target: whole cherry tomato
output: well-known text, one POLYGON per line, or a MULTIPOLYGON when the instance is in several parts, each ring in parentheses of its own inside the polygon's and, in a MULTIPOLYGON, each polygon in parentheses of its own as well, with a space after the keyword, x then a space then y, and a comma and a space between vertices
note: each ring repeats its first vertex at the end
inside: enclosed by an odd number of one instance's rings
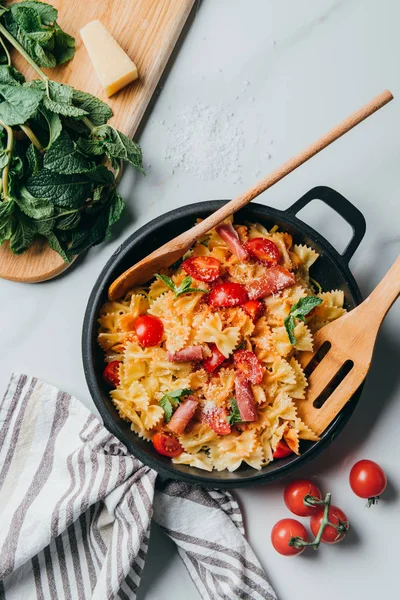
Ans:
POLYGON ((103 377, 106 383, 114 388, 118 386, 120 382, 119 373, 119 368, 122 363, 119 361, 112 361, 108 363, 103 372, 103 377))
POLYGON ((270 240, 260 237, 258 238, 254 238, 248 241, 245 245, 246 250, 254 257, 268 266, 271 266, 278 263, 280 259, 280 253, 278 248, 276 244, 270 240))
POLYGON ((300 479, 291 482, 287 485, 284 491, 284 501, 287 507, 290 511, 298 516, 304 517, 311 516, 317 509, 318 505, 310 506, 305 504, 304 501, 305 496, 308 495, 320 499, 322 498, 320 490, 312 481, 304 479, 300 479))
POLYGON ((384 471, 378 464, 370 460, 365 459, 357 462, 351 469, 349 479, 350 485, 354 493, 361 498, 368 498, 369 502, 368 505, 375 503, 380 495, 384 492, 387 484, 387 479, 384 471))
POLYGON ((253 321, 257 321, 263 314, 265 310, 265 306, 263 302, 256 300, 249 300, 242 305, 242 309, 248 314, 253 321))
POLYGON ((150 315, 144 315, 137 318, 135 322, 135 329, 140 344, 144 347, 150 347, 158 345, 161 341, 163 335, 164 329, 162 321, 157 317, 150 315))
POLYGON ((289 545, 290 540, 293 538, 300 538, 304 541, 308 541, 308 534, 306 529, 299 521, 289 518, 285 518, 276 523, 273 528, 271 534, 271 542, 276 551, 285 556, 291 556, 300 554, 304 551, 305 547, 298 547, 289 545))
POLYGON ((215 281, 219 277, 221 269, 221 265, 220 261, 212 257, 202 256, 197 256, 195 257, 189 258, 182 262, 181 266, 184 271, 189 275, 200 281, 209 282, 215 281))
POLYGON ((226 282, 215 286, 209 293, 207 298, 209 304, 215 307, 231 307, 244 304, 249 299, 245 288, 241 284, 232 282, 226 282))
MULTIPOLYGON (((349 528, 349 523, 347 517, 343 511, 335 505, 331 505, 328 514, 328 520, 333 525, 327 525, 324 530, 322 536, 321 541, 328 544, 336 543, 342 540, 345 536, 349 528)), ((324 511, 324 507, 321 506, 311 515, 310 524, 311 531, 315 537, 318 533, 323 519, 324 511)))
POLYGON ((183 448, 178 440, 174 437, 170 435, 163 433, 158 432, 154 435, 152 439, 153 445, 156 451, 160 454, 164 456, 170 457, 174 457, 178 456, 183 452, 183 448))

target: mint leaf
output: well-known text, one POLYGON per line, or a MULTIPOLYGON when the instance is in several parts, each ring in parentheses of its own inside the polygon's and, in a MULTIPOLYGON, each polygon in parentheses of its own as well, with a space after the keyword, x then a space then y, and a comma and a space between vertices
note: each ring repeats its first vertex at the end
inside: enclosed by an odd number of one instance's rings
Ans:
POLYGON ((190 389, 185 388, 183 389, 178 389, 167 393, 166 395, 167 395, 171 398, 177 399, 188 395, 192 393, 192 390, 190 389))
POLYGON ((26 156, 28 164, 28 168, 27 175, 29 176, 37 174, 42 167, 42 161, 41 157, 39 153, 31 143, 26 152, 26 156))
POLYGON ((105 103, 98 98, 88 93, 73 89, 73 103, 83 110, 87 112, 88 117, 95 126, 100 126, 105 124, 113 115, 111 108, 105 103))
POLYGON ((10 239, 13 229, 13 222, 12 217, 14 209, 14 204, 12 200, 5 202, 0 202, 0 245, 5 241, 10 239))
POLYGON ((13 231, 9 239, 10 241, 10 248, 14 254, 22 254, 31 244, 36 234, 36 231, 33 227, 29 219, 21 211, 15 211, 14 216, 14 220, 13 231))
POLYGON ((18 71, 14 67, 6 65, 0 65, 0 84, 4 84, 17 86, 24 83, 25 79, 23 75, 18 71))
POLYGON ((45 156, 43 165, 47 169, 56 173, 65 174, 72 174, 83 173, 94 169, 95 164, 77 150, 75 142, 73 142, 67 133, 63 132, 48 150, 45 156))
POLYGON ((25 123, 36 111, 42 99, 43 94, 38 90, 26 88, 14 85, 0 84, 0 96, 4 99, 0 104, 0 119, 7 125, 11 126, 25 123))
POLYGON ((306 322, 305 318, 313 308, 321 304, 323 299, 311 295, 300 299, 297 303, 292 306, 290 310, 289 315, 285 318, 284 323, 291 345, 296 345, 296 339, 294 334, 295 322, 295 318, 302 320, 304 322, 306 322))
POLYGON ((72 261, 65 251, 60 241, 57 236, 54 232, 51 232, 44 236, 47 238, 47 239, 49 246, 54 250, 63 258, 64 262, 68 263, 72 261))
POLYGON ((74 38, 65 32, 56 24, 54 26, 54 46, 53 53, 55 57, 57 64, 62 64, 70 60, 74 57, 76 46, 74 38))
POLYGON ((170 420, 172 416, 173 412, 173 406, 168 396, 165 395, 160 399, 159 404, 164 411, 164 419, 167 424, 170 420))
POLYGON ((175 284, 171 278, 165 275, 159 274, 155 274, 155 277, 161 281, 170 289, 175 293, 176 292, 176 288, 175 284))
POLYGON ((182 295, 195 292, 205 293, 208 291, 203 289, 190 287, 192 283, 192 278, 189 276, 184 278, 180 286, 176 286, 176 285, 171 278, 165 275, 155 274, 155 277, 163 282, 167 287, 173 291, 176 298, 182 295))
POLYGON ((231 405, 228 417, 227 418, 229 425, 233 425, 233 424, 242 422, 242 421, 237 403, 236 399, 232 397, 231 401, 231 405))
POLYGON ((2 169, 9 163, 10 155, 6 150, 1 150, 0 153, 0 169, 2 169))
POLYGON ((51 217, 54 212, 54 208, 52 204, 50 204, 46 198, 40 198, 34 197, 30 194, 26 188, 22 187, 20 193, 19 197, 15 198, 15 201, 18 205, 25 215, 34 219, 39 219, 39 220, 51 217))
POLYGON ((46 146, 48 150, 51 146, 60 135, 62 131, 62 124, 59 115, 46 109, 43 105, 39 110, 45 119, 47 123, 48 131, 48 135, 46 139, 46 146))
POLYGON ((179 389, 168 392, 160 399, 159 404, 163 408, 165 421, 168 423, 172 416, 174 406, 182 400, 186 396, 192 393, 192 389, 188 389, 179 389))
POLYGON ((37 175, 29 178, 26 183, 26 188, 31 195, 37 198, 46 198, 57 206, 75 208, 81 206, 88 198, 93 188, 93 183, 83 174, 75 174, 69 175, 54 173, 46 169, 42 169, 37 175))
POLYGON ((134 167, 143 172, 142 163, 142 155, 140 147, 132 140, 111 126, 107 125, 94 129, 90 137, 101 142, 104 150, 114 167, 117 165, 119 161, 123 160, 131 163, 134 167))

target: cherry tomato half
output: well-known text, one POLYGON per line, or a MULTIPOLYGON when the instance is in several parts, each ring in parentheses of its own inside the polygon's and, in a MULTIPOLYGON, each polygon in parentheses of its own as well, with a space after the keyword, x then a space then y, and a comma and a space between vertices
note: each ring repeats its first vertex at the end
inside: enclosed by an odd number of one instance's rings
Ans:
POLYGON ((276 448, 273 454, 273 458, 276 459, 284 458, 294 453, 292 451, 284 440, 280 440, 278 443, 276 448))
POLYGON ((280 259, 280 253, 278 248, 276 244, 270 240, 261 237, 259 238, 254 238, 248 241, 245 245, 246 250, 254 257, 268 266, 271 266, 278 263, 280 259))
POLYGON ((202 256, 189 258, 182 262, 181 266, 186 273, 198 280, 206 282, 211 282, 216 280, 220 276, 221 264, 218 260, 212 257, 202 256))
POLYGON ((119 361, 112 361, 108 363, 103 372, 103 377, 106 383, 114 388, 118 386, 120 382, 119 373, 119 368, 122 363, 119 361))
POLYGON ((384 491, 387 484, 387 478, 382 468, 376 463, 370 460, 365 459, 357 462, 352 468, 350 472, 349 480, 351 488, 356 495, 362 498, 369 498, 369 504, 373 504, 384 491))
MULTIPOLYGON (((342 540, 346 534, 349 528, 349 523, 347 517, 343 511, 335 505, 331 505, 329 509, 328 518, 329 522, 338 527, 339 531, 331 525, 327 525, 324 530, 322 536, 321 541, 328 544, 336 543, 342 540)), ((320 506, 311 516, 310 523, 310 527, 313 534, 315 537, 317 535, 320 528, 324 513, 324 507, 320 506)))
POLYGON ((144 315, 137 318, 135 322, 135 329, 140 344, 144 347, 150 347, 158 345, 161 341, 163 335, 164 329, 162 321, 157 317, 150 315, 144 315))
POLYGON ((243 372, 246 376, 249 381, 254 384, 260 384, 263 378, 263 369, 261 363, 255 354, 251 351, 242 349, 234 352, 233 357, 234 363, 237 369, 243 372))
POLYGON ((212 372, 222 364, 227 358, 222 354, 218 348, 215 343, 210 343, 209 348, 211 351, 211 356, 207 357, 203 362, 203 366, 207 372, 212 372))
POLYGON ((182 447, 178 440, 174 437, 167 434, 158 432, 154 435, 152 439, 153 445, 156 451, 160 454, 164 456, 171 457, 175 457, 180 455, 183 451, 182 447))
POLYGON ((263 302, 256 300, 249 300, 242 305, 243 310, 248 314, 253 321, 255 321, 260 318, 263 314, 265 310, 265 306, 263 302))
POLYGON ((231 427, 227 421, 228 413, 224 408, 220 408, 216 407, 215 409, 211 409, 204 414, 204 419, 213 430, 219 435, 227 435, 231 433, 231 427))
POLYGON ((306 529, 299 521, 289 518, 285 518, 276 523, 273 528, 271 534, 271 542, 276 551, 285 556, 291 556, 300 554, 304 551, 305 547, 298 548, 289 545, 289 542, 292 537, 299 537, 308 542, 308 534, 306 529))
POLYGON ((304 479, 300 479, 291 482, 287 485, 284 491, 284 501, 287 507, 290 511, 298 516, 304 517, 311 516, 319 507, 319 505, 309 506, 304 503, 304 496, 309 495, 321 499, 321 493, 319 489, 312 481, 304 479))
POLYGON ((232 282, 225 282, 214 287, 208 294, 208 303, 215 307, 231 307, 244 304, 248 299, 247 290, 240 284, 232 282))

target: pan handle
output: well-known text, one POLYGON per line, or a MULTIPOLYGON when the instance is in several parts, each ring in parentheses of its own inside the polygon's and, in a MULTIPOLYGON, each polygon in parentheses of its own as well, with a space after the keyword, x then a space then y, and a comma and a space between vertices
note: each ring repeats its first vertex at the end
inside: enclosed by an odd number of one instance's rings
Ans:
POLYGON ((296 215, 299 211, 315 199, 321 200, 341 216, 351 227, 353 231, 352 237, 342 255, 345 262, 348 263, 354 254, 361 242, 366 232, 366 222, 364 216, 355 206, 339 193, 331 188, 324 186, 319 186, 310 190, 291 206, 287 210, 286 212, 296 215))

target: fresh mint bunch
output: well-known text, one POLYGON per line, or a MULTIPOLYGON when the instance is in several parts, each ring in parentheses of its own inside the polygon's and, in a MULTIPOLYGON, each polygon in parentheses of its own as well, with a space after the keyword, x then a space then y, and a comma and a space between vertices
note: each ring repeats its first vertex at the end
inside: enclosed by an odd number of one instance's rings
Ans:
POLYGON ((107 123, 113 113, 105 103, 90 94, 49 79, 40 67, 52 67, 71 59, 75 51, 75 40, 57 25, 57 10, 50 5, 32 0, 12 4, 9 8, 0 5, 0 111, 0 169, 1 173, 0 200, 0 245, 8 239, 12 252, 22 254, 38 236, 45 237, 50 245, 67 262, 80 253, 110 237, 112 225, 120 219, 124 209, 124 203, 117 190, 117 182, 121 161, 128 161, 142 173, 142 154, 138 145, 107 123), (37 72, 40 78, 27 83, 21 73, 12 66, 8 48, 9 44, 15 48, 37 72))

